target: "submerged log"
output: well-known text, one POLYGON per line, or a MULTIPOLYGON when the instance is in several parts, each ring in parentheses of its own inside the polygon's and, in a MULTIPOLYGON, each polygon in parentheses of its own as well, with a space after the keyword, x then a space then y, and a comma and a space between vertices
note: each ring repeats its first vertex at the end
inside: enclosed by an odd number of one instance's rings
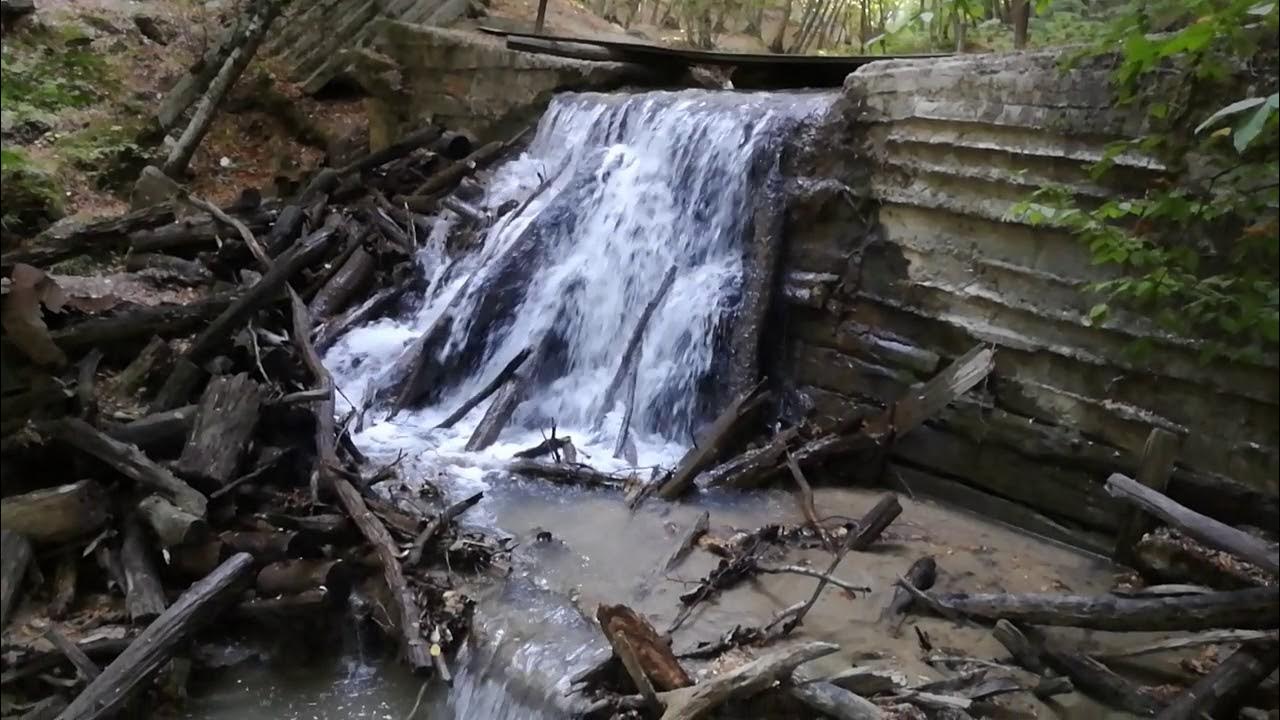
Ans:
POLYGON ((1239 707, 1243 694, 1255 687, 1272 674, 1280 663, 1280 645, 1272 642, 1261 644, 1245 644, 1210 673, 1202 678, 1177 698, 1159 714, 1158 720, 1198 720, 1205 717, 1230 717, 1239 707))
POLYGON ((521 368, 532 352, 530 348, 525 348, 509 361, 489 383, 467 400, 447 418, 437 425, 435 429, 446 429, 451 427, 464 417, 472 410, 510 380, 513 375, 521 368))
POLYGON ((668 500, 673 500, 686 492, 698 474, 709 467, 726 452, 728 443, 739 434, 745 424, 768 399, 769 393, 756 386, 741 394, 728 405, 699 439, 699 443, 686 452, 671 474, 657 490, 658 497, 668 500))
POLYGON ((198 629, 214 619, 248 576, 252 563, 251 556, 240 554, 229 559, 207 577, 191 586, 174 604, 152 623, 76 698, 60 716, 61 720, 95 720, 112 716, 168 662, 179 647, 198 629))
MULTIPOLYGON (((931 556, 926 556, 915 560, 904 576, 911 585, 920 590, 930 590, 936 581, 937 573, 936 560, 931 556)), ((881 620, 890 619, 895 616, 904 614, 913 602, 914 596, 904 588, 896 586, 891 599, 881 616, 881 620)), ((896 625, 893 634, 897 633, 896 625)))
POLYGON ((1114 708, 1144 716, 1154 715, 1162 705, 1155 698, 1144 693, 1093 658, 1057 648, 1033 628, 1018 626, 1006 620, 1000 620, 992 633, 1018 662, 1030 672, 1042 674, 1047 667, 1069 678, 1075 688, 1114 708))
POLYGON ((25 537, 6 528, 0 528, 0 629, 6 627, 16 603, 28 565, 33 558, 32 546, 25 537))
POLYGON ((674 282, 678 266, 671 265, 654 295, 645 306, 638 318, 636 324, 631 333, 614 375, 600 400, 597 422, 612 409, 616 401, 616 396, 639 361, 639 356, 647 326, 653 314, 661 304, 674 282))
POLYGON ((120 554, 120 562, 125 581, 126 607, 133 622, 149 621, 165 611, 167 603, 157 570, 149 549, 149 544, 139 523, 133 519, 126 521, 124 537, 120 554))
POLYGON ((125 444, 111 438, 87 423, 76 418, 66 418, 53 424, 55 436, 64 443, 100 459, 125 476, 162 494, 181 508, 199 517, 205 517, 207 501, 205 496, 144 455, 136 446, 125 444))
POLYGON ((93 533, 106 522, 109 509, 105 493, 99 485, 90 479, 75 483, 4 498, 0 503, 0 527, 19 533, 38 543, 58 543, 93 533))
POLYGON ((1120 474, 1113 474, 1107 481, 1106 489, 1112 496, 1121 498, 1161 519, 1188 535, 1214 548, 1234 554, 1266 570, 1274 575, 1280 574, 1280 551, 1277 547, 1249 534, 1196 512, 1172 500, 1161 493, 1120 474))
POLYGON ((373 319, 395 302, 406 292, 407 286, 402 283, 379 291, 363 303, 324 323, 315 334, 314 344, 317 351, 323 353, 342 335, 349 329, 373 319))
POLYGON ((663 572, 669 572, 679 565, 692 550, 701 536, 709 530, 709 512, 703 511, 688 532, 682 538, 663 565, 663 572))
POLYGON ((1280 595, 1272 588, 1251 589, 1186 596, 1139 598, 1130 598, 1111 595, 1079 596, 1034 593, 1012 594, 921 593, 916 597, 941 614, 957 614, 980 620, 994 622, 1001 619, 1042 625, 1069 626, 1121 632, 1199 630, 1222 628, 1266 629, 1280 626, 1280 595))
POLYGON ((206 387, 199 403, 193 426, 177 466, 179 474, 205 486, 221 487, 238 475, 256 429, 261 406, 261 393, 258 384, 244 372, 233 376, 219 376, 212 379, 206 387))

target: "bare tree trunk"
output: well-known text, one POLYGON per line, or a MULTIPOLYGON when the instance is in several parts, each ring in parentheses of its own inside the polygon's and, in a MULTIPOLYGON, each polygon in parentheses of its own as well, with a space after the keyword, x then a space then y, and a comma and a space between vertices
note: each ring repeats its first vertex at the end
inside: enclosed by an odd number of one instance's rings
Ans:
POLYGON ((859 41, 860 51, 865 53, 869 32, 868 14, 869 12, 869 0, 861 0, 859 26, 859 41))
POLYGON ((1029 19, 1031 10, 1029 0, 1013 0, 1014 45, 1015 49, 1025 49, 1028 38, 1029 19))
POLYGON ((784 7, 780 24, 769 46, 769 51, 776 54, 783 53, 786 29, 789 23, 790 17, 793 7, 793 0, 786 0, 784 7))

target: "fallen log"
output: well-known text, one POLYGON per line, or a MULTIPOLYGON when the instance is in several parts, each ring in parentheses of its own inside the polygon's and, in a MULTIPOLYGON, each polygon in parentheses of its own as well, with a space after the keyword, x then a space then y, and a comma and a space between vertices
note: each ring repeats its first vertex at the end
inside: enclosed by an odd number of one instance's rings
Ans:
POLYGON ((149 342, 143 349, 114 379, 114 391, 120 395, 130 396, 146 387, 153 379, 168 371, 173 361, 173 351, 170 345, 158 336, 153 336, 149 342))
POLYGON ((527 129, 507 141, 493 141, 482 146, 463 159, 434 174, 413 190, 408 197, 401 199, 402 203, 411 210, 417 212, 432 212, 436 197, 450 190, 465 178, 495 161, 527 133, 527 129))
POLYGON ((1275 631, 1235 630, 1217 630, 1136 645, 1127 645, 1121 648, 1100 652, 1093 652, 1093 656, 1102 659, 1126 658, 1210 645, 1222 645, 1244 643, 1256 643, 1260 641, 1275 641, 1280 640, 1275 631))
POLYGON ((507 470, 517 474, 530 476, 560 484, 594 487, 619 488, 626 483, 627 477, 603 472, 582 464, 551 463, 534 460, 512 460, 506 466, 507 470))
POLYGON ((171 149, 162 167, 165 174, 176 179, 184 173, 191 158, 213 122, 217 109, 256 53, 268 30, 283 8, 284 3, 273 0, 265 0, 255 6, 255 13, 245 32, 243 43, 233 48, 227 56, 221 68, 209 83, 205 92, 196 103, 191 120, 171 149))
POLYGON ((204 519, 183 510, 158 495, 152 495, 143 499, 138 506, 139 515, 153 529, 163 545, 167 548, 204 542, 209 536, 209 525, 204 519))
POLYGON ((525 348, 510 360, 489 383, 459 406, 452 414, 435 426, 436 429, 445 429, 450 428, 501 387, 517 372, 528 358, 532 352, 530 348, 525 348))
POLYGON ((829 682, 797 680, 794 676, 787 688, 787 693, 804 705, 826 717, 834 718, 838 720, 879 720, 884 715, 878 706, 850 691, 829 682))
MULTIPOLYGON (((193 397, 201 388, 208 378, 209 373, 185 357, 177 357, 171 370, 149 407, 150 412, 157 413, 175 409, 192 402, 193 397)), ((194 414, 191 421, 194 422, 194 414)))
POLYGON ((1143 576, 1156 582, 1167 583, 1192 583, 1222 590, 1242 589, 1264 585, 1268 577, 1265 571, 1226 552, 1214 550, 1169 528, 1159 528, 1143 536, 1134 548, 1130 561, 1143 576))
POLYGON ((397 628, 400 634, 401 651, 412 669, 417 672, 424 672, 433 667, 432 656, 422 634, 420 613, 413 593, 407 583, 400 565, 398 547, 380 520, 371 513, 361 496, 349 482, 336 476, 332 483, 334 492, 343 506, 369 542, 373 545, 382 566, 383 575, 394 611, 397 628))
POLYGON ((597 608, 596 619, 615 652, 621 658, 639 689, 647 685, 656 690, 667 691, 688 687, 694 683, 674 656, 666 639, 660 636, 644 616, 623 605, 601 605, 597 608), (628 655, 631 662, 628 666, 628 655))
POLYGON ((1161 703, 1153 697, 1144 693, 1099 662, 1087 656, 1062 650, 1053 646, 1034 628, 1020 627, 1006 620, 1000 620, 992 633, 1018 662, 1030 672, 1042 675, 1046 667, 1069 678, 1074 687, 1111 707, 1144 716, 1154 715, 1161 707, 1161 703))
POLYGON ((276 260, 274 265, 250 289, 235 300, 196 337, 184 357, 194 363, 202 362, 212 356, 242 322, 254 311, 277 296, 295 274, 321 257, 327 250, 336 232, 336 225, 328 224, 297 243, 276 260))
POLYGON ((315 554, 316 547, 299 533, 291 531, 250 530, 246 531, 224 531, 219 537, 222 543, 233 552, 247 554, 253 557, 258 564, 263 565, 292 558, 315 554))
POLYGON ((350 569, 345 562, 339 559, 328 560, 316 559, 290 559, 276 562, 266 566, 257 575, 256 586, 259 593, 264 596, 290 595, 320 588, 326 589, 332 593, 344 594, 351 581, 350 569))
MULTIPOLYGON (((129 249, 131 254, 162 252, 184 254, 193 254, 198 251, 216 249, 220 241, 228 237, 226 229, 219 223, 205 214, 196 216, 151 229, 134 232, 129 235, 129 249)), ((278 213, 272 209, 262 209, 242 214, 244 222, 254 229, 265 230, 277 219, 278 213)))
POLYGON ((126 609, 134 622, 150 621, 165 611, 167 602, 154 561, 150 553, 148 541, 139 522, 133 518, 126 521, 119 559, 125 582, 126 609))
POLYGON ((162 253, 130 253, 126 259, 124 268, 129 272, 142 273, 167 280, 175 280, 187 285, 195 286, 212 281, 213 276, 207 267, 200 262, 162 253))
POLYGON ((25 264, 45 268, 72 257, 89 253, 110 253, 122 249, 122 241, 129 233, 173 223, 175 218, 173 207, 157 205, 117 217, 83 223, 61 223, 49 228, 21 247, 0 254, 0 267, 7 272, 17 264, 25 264))
POLYGON ((686 492, 698 474, 709 467, 725 453, 728 443, 739 434, 745 424, 768 399, 769 394, 757 385, 735 398, 700 437, 698 443, 687 451, 671 474, 657 490, 658 497, 668 500, 673 500, 686 492))
POLYGON ((406 286, 402 284, 380 290, 363 303, 324 323, 314 334, 314 345, 317 351, 323 353, 342 335, 349 329, 372 320, 400 298, 406 290, 406 286))
POLYGON ((265 239, 264 246, 267 253, 273 258, 279 255, 289 248, 302 230, 306 217, 306 213, 300 205, 291 204, 284 207, 280 212, 265 239))
POLYGON ((229 549, 220 539, 214 538, 199 544, 179 546, 169 549, 170 557, 169 566, 184 577, 198 579, 213 571, 229 554, 229 549))
POLYGON ((0 525, 10 531, 20 533, 36 543, 58 543, 93 533, 106 523, 109 508, 102 487, 90 479, 75 483, 4 498, 0 503, 0 525))
POLYGON ((1268 629, 1280 626, 1280 595, 1272 588, 1253 589, 1174 597, 1128 598, 1113 595, 1079 596, 1034 593, 1014 594, 918 593, 915 598, 936 612, 992 622, 1004 619, 1014 622, 1058 626, 1069 626, 1121 632, 1200 630, 1220 628, 1268 629))
MULTIPOLYGON (((920 590, 930 590, 936 581, 937 573, 935 559, 929 555, 916 560, 909 568, 905 577, 910 584, 920 590)), ((891 619, 896 616, 904 615, 914 600, 914 596, 904 588, 895 586, 892 597, 881 616, 881 620, 891 619)), ((897 636, 901 624, 900 620, 895 622, 891 630, 892 635, 897 636)))
POLYGON ((693 549, 699 538, 709 530, 709 513, 705 511, 700 514, 698 518, 674 549, 663 566, 663 572, 669 572, 679 565, 693 549))
POLYGON ((614 406, 618 392, 639 363, 639 356, 647 326, 653 314, 661 304, 674 282, 678 266, 672 265, 667 272, 657 290, 642 311, 630 335, 614 375, 601 398, 597 418, 597 424, 614 406))
POLYGON ((51 642, 58 651, 63 654, 76 669, 80 677, 87 682, 91 681, 101 674, 101 670, 92 659, 74 643, 69 640, 55 627, 50 627, 45 632, 44 637, 51 642))
POLYGON ((776 651, 693 686, 660 693, 659 698, 665 708, 660 720, 692 720, 704 716, 731 699, 741 699, 755 695, 790 675, 797 666, 837 651, 839 646, 827 643, 815 642, 797 645, 776 651))
POLYGON ((799 436, 800 428, 792 427, 777 433, 766 444, 737 455, 706 471, 701 476, 708 486, 723 486, 730 485, 740 488, 756 487, 776 472, 782 461, 788 454, 789 445, 799 436))
POLYGON ((321 588, 317 588, 298 593, 248 600, 235 605, 228 613, 237 618, 258 623, 270 629, 279 630, 282 623, 295 623, 299 621, 313 621, 318 623, 324 621, 327 613, 335 607, 338 599, 346 596, 321 588))
POLYGON ((193 425, 177 466, 178 474, 203 486, 215 488, 225 485, 239 474, 243 460, 251 444, 258 421, 262 401, 259 385, 244 372, 233 376, 219 376, 212 379, 206 387, 199 403, 193 425))
POLYGON ((1275 671, 1280 663, 1280 645, 1271 642, 1262 644, 1254 643, 1242 646, 1210 673, 1202 678, 1168 705, 1158 716, 1158 720, 1198 720, 1205 717, 1232 717, 1241 704, 1242 695, 1258 685, 1275 671))
POLYGON ((106 426, 105 431, 112 438, 120 442, 136 446, 148 453, 183 446, 194 424, 197 410, 197 405, 187 405, 180 407, 150 414, 128 423, 113 423, 106 426))
POLYGON ((362 292, 373 279, 376 265, 374 256, 362 247, 357 247, 354 251, 312 298, 309 309, 313 318, 322 320, 344 309, 354 296, 362 292))
POLYGON ((1172 500, 1159 492, 1118 473, 1108 477, 1106 488, 1108 493, 1124 500, 1172 525, 1181 531, 1213 548, 1232 553, 1268 571, 1273 575, 1280 575, 1280 551, 1276 546, 1223 523, 1198 513, 1172 500))
POLYGON ((32 547, 27 538, 6 528, 0 529, 0 629, 6 627, 18 599, 27 568, 33 557, 32 547))
POLYGON ((66 444, 100 459, 125 476, 158 492, 172 501, 179 507, 199 517, 205 517, 207 501, 205 496, 151 460, 135 446, 122 443, 109 437, 89 424, 76 418, 65 418, 54 423, 53 429, 55 437, 66 444))
POLYGON ((48 613, 51 618, 58 620, 65 618, 75 601, 78 581, 80 553, 73 549, 65 549, 59 556, 54 574, 53 591, 48 607, 48 613))
POLYGON ((252 557, 241 554, 229 559, 207 577, 191 586, 173 605, 147 627, 145 631, 91 683, 82 691, 60 716, 60 720, 94 720, 114 716, 136 691, 141 689, 161 667, 169 661, 178 647, 202 626, 213 620, 238 589, 240 582, 247 579, 252 562, 252 557))
POLYGON ((98 317, 86 320, 52 331, 50 335, 56 344, 68 354, 84 352, 95 347, 116 348, 157 336, 163 337, 188 332, 200 324, 224 311, 232 303, 232 295, 221 294, 184 305, 165 305, 135 308, 106 317, 98 317))
POLYGON ((298 352, 324 398, 313 409, 315 424, 314 440, 315 456, 310 475, 311 498, 313 503, 318 501, 322 489, 327 489, 327 479, 337 466, 336 435, 334 424, 335 402, 335 387, 332 377, 323 364, 310 339, 311 319, 308 310, 297 293, 290 289, 289 293, 293 331, 292 340, 298 352))
POLYGON ((435 536, 455 518, 478 503, 483 497, 483 492, 478 492, 445 508, 439 515, 431 520, 416 537, 404 564, 411 568, 416 567, 421 560, 426 546, 435 536))

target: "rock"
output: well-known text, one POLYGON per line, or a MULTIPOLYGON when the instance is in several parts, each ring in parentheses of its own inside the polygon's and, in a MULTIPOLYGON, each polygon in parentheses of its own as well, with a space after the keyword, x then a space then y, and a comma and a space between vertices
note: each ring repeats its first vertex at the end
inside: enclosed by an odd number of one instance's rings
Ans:
POLYGON ((133 22, 142 35, 156 44, 164 46, 168 45, 169 39, 169 34, 167 31, 155 17, 144 14, 133 15, 133 22))
POLYGON ((33 236, 64 216, 63 191, 60 184, 52 174, 27 162, 24 156, 11 154, 6 150, 5 162, 0 167, 0 185, 4 187, 3 222, 8 231, 20 237, 33 236))
POLYGON ((36 9, 34 0, 0 0, 0 20, 7 24, 17 20, 27 15, 34 13, 36 9))

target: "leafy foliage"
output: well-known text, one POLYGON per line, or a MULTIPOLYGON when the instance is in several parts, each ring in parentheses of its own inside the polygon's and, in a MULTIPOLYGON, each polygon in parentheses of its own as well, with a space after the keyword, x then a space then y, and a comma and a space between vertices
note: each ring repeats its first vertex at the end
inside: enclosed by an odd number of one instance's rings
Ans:
POLYGON ((1116 306, 1141 311, 1171 332, 1201 340, 1205 359, 1220 355, 1247 359, 1274 352, 1280 342, 1280 223, 1277 218, 1280 167, 1280 98, 1276 94, 1275 47, 1278 3, 1253 0, 1171 0, 1144 3, 1119 17, 1082 56, 1119 52, 1112 79, 1120 102, 1145 106, 1152 131, 1147 137, 1114 145, 1092 173, 1103 179, 1125 153, 1136 152, 1157 156, 1168 167, 1167 180, 1134 197, 1111 200, 1086 208, 1064 187, 1043 188, 1013 210, 1025 221, 1068 228, 1088 244, 1095 263, 1117 267, 1118 277, 1089 285, 1087 290, 1100 295, 1090 320, 1103 323, 1116 306), (1212 111, 1208 98, 1243 97, 1212 111))
POLYGON ((34 35, 16 40, 6 40, 0 52, 0 73, 4 74, 0 87, 0 107, 6 116, 6 123, 61 111, 66 109, 88 107, 112 90, 114 86, 108 66, 104 59, 88 48, 86 39, 73 28, 43 29, 34 35))

